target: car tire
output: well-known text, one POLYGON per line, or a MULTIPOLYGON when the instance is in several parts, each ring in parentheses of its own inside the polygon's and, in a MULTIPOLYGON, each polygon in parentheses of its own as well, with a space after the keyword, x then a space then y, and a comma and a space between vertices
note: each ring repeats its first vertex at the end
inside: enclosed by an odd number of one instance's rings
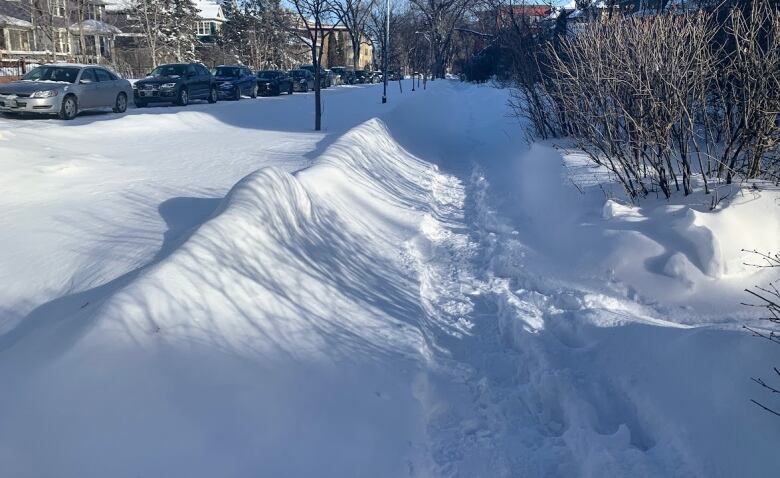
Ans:
POLYGON ((234 91, 233 98, 231 98, 235 101, 239 101, 241 98, 241 91, 240 87, 236 87, 234 91))
POLYGON ((113 113, 118 113, 120 114, 126 112, 128 103, 127 95, 122 92, 117 95, 113 109, 113 113))
POLYGON ((252 88, 252 90, 250 96, 250 97, 254 99, 257 98, 258 94, 258 87, 256 83, 255 83, 252 88))
POLYGON ((209 104, 213 104, 217 102, 218 100, 218 96, 216 88, 212 86, 210 89, 210 93, 207 100, 209 104))
POLYGON ((66 95, 63 99, 58 117, 63 120, 71 120, 75 118, 78 113, 78 106, 76 97, 73 95, 66 95))
POLYGON ((294 89, 292 84, 290 84, 287 94, 290 95, 292 95, 294 93, 294 89))
POLYGON ((189 102, 189 96, 188 92, 186 88, 181 88, 177 96, 176 103, 179 106, 186 106, 189 102))

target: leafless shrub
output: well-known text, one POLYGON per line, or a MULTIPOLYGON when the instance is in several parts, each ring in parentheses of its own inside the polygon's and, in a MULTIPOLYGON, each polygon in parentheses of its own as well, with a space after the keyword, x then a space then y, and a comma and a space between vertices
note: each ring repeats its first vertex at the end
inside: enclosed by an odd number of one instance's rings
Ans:
MULTIPOLYGON (((745 326, 754 336, 765 339, 780 346, 780 290, 776 281, 765 287, 758 286, 745 290, 756 302, 743 304, 754 307, 758 307, 764 310, 766 315, 762 319, 767 322, 767 326, 761 328, 745 326)), ((775 384, 760 377, 752 377, 753 381, 772 394, 780 394, 780 368, 772 367, 775 384)), ((753 265, 757 267, 767 267, 771 268, 780 267, 780 254, 767 254, 754 251, 750 251, 759 258, 759 263, 753 265)), ((775 415, 780 416, 780 409, 765 405, 765 401, 751 400, 754 404, 775 415)))
POLYGON ((633 201, 655 191, 669 198, 674 192, 693 193, 692 178, 698 176, 709 194, 711 181, 760 178, 780 182, 780 12, 766 0, 756 0, 744 11, 736 7, 724 17, 701 11, 624 18, 618 14, 579 26, 575 32, 540 41, 538 33, 517 50, 515 66, 515 88, 511 105, 517 114, 530 120, 535 135, 542 138, 563 134, 573 137, 595 162, 611 171, 633 201))

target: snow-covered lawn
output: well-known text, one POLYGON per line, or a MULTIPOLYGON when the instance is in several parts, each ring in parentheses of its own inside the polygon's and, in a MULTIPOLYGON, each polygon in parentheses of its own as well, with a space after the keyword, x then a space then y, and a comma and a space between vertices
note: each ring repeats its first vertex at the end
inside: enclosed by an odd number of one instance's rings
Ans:
POLYGON ((751 337, 738 327, 756 312, 740 306, 742 288, 773 279, 772 272, 743 267, 742 248, 766 249, 780 242, 777 192, 734 190, 726 208, 711 212, 703 195, 673 204, 650 199, 635 207, 604 197, 604 178, 576 154, 525 143, 518 124, 506 116, 507 91, 436 80, 426 91, 393 93, 388 106, 379 104, 380 86, 326 90, 324 133, 311 133, 311 95, 132 111, 126 115, 89 115, 71 122, 0 119, 0 225, 0 474, 17 477, 244 476, 499 477, 542 476, 771 476, 780 464, 780 426, 748 400, 764 393, 748 379, 776 364, 777 346, 751 337))

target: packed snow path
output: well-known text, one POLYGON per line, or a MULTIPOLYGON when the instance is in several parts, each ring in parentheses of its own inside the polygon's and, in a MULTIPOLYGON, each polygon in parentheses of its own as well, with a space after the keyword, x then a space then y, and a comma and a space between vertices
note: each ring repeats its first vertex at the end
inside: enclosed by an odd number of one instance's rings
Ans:
POLYGON ((325 136, 305 132, 308 116, 298 123, 307 96, 261 102, 227 103, 188 110, 160 109, 120 118, 111 130, 129 150, 117 153, 103 137, 92 153, 114 158, 82 162, 64 137, 87 137, 101 119, 83 118, 70 134, 59 122, 4 122, 3 138, 41 138, 25 146, 0 140, 3 158, 12 153, 14 195, 4 204, 3 263, 17 267, 1 269, 8 332, 0 333, 0 460, 9 476, 341 476, 494 477, 549 476, 763 476, 777 468, 780 432, 748 402, 748 375, 765 366, 773 350, 734 329, 733 311, 671 309, 640 297, 633 286, 602 270, 575 267, 553 252, 579 246, 556 219, 573 205, 564 201, 560 154, 547 147, 524 145, 517 124, 505 116, 506 91, 437 81, 428 90, 392 96, 390 112, 375 107, 377 88, 340 89, 329 93, 325 136), (71 179, 49 179, 52 198, 24 193, 46 172, 67 172, 71 179), (48 267, 23 267, 40 249, 48 267), (149 142, 131 143, 133 128, 142 129, 149 142), (73 185, 113 201, 91 201, 73 185), (65 234, 45 231, 59 225, 49 218, 61 218, 65 234), (57 193, 72 200, 58 205, 57 193))

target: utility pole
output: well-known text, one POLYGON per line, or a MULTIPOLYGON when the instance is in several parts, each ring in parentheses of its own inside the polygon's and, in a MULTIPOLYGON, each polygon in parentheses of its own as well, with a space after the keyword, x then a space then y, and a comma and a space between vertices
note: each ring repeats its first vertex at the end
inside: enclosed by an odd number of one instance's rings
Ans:
POLYGON ((384 53, 383 66, 383 93, 382 102, 384 105, 387 101, 388 70, 388 52, 389 48, 390 14, 390 0, 386 0, 385 36, 384 47, 383 55, 384 53))

